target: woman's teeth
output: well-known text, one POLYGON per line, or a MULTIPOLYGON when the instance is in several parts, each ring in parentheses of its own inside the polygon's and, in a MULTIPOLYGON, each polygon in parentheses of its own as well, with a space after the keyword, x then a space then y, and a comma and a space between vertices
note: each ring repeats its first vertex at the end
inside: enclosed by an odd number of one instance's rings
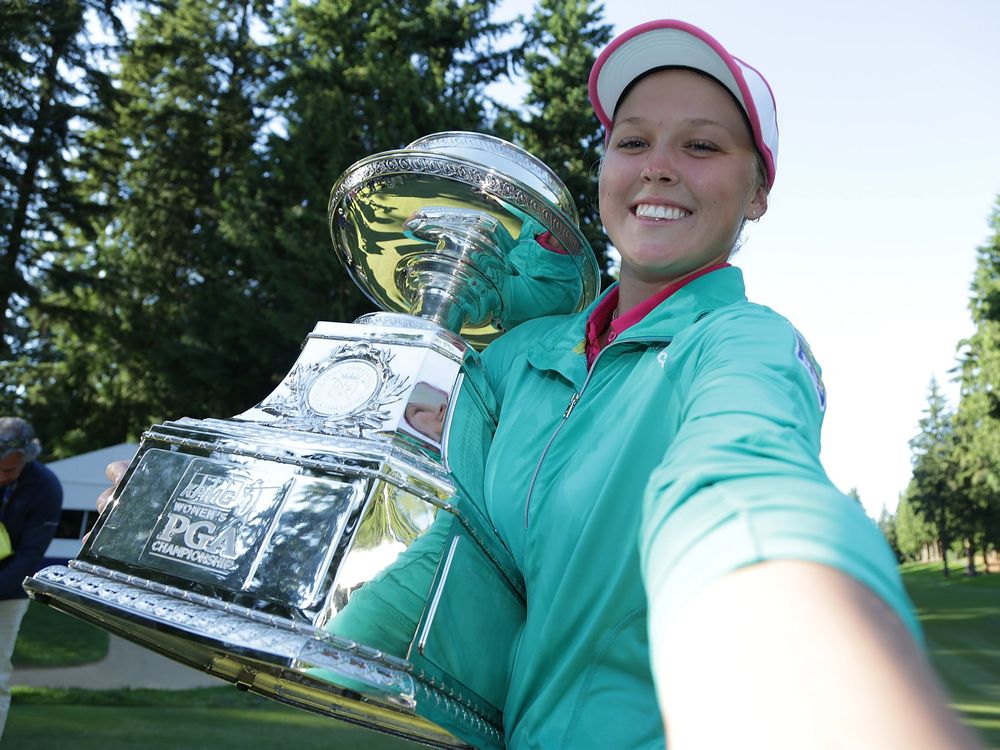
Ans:
POLYGON ((638 217, 665 220, 678 220, 690 215, 691 212, 678 207, 661 205, 645 204, 640 204, 636 206, 635 212, 638 217))

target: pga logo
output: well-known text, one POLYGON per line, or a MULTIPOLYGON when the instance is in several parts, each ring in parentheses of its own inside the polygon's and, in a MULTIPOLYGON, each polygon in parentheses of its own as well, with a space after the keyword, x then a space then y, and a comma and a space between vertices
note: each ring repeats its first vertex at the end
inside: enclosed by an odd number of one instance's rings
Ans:
POLYGON ((202 519, 194 520, 188 516, 176 513, 168 513, 164 526, 156 537, 157 541, 172 544, 182 543, 187 548, 219 555, 228 559, 234 559, 238 556, 236 551, 237 529, 231 525, 219 532, 216 522, 202 519))

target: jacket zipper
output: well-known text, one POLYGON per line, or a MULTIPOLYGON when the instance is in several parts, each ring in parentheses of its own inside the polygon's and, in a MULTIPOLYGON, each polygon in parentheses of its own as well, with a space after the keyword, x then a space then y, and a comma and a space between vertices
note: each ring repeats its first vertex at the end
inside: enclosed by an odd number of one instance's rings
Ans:
POLYGON ((589 384, 592 375, 601 357, 611 348, 620 344, 647 343, 645 344, 662 343, 666 346, 672 341, 672 337, 664 339, 660 338, 652 339, 636 339, 620 340, 606 346, 600 351, 588 371, 584 383, 578 392, 573 394, 565 410, 559 423, 544 448, 536 464, 529 486, 525 505, 524 520, 524 529, 528 528, 529 511, 535 482, 548 451, 564 425, 589 384))

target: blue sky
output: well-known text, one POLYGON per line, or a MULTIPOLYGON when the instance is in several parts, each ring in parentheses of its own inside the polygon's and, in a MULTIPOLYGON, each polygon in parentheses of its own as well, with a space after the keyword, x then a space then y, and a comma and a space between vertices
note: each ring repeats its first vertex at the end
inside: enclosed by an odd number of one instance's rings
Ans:
MULTIPOLYGON (((813 4, 783 0, 752 3, 729 0, 702 0, 650 3, 607 0, 604 17, 619 32, 657 17, 677 18, 699 25, 766 76, 777 99, 780 142, 777 175, 767 215, 752 228, 734 263, 744 269, 749 297, 786 315, 807 338, 823 368, 829 399, 821 457, 833 481, 844 491, 856 486, 869 513, 876 516, 883 505, 893 510, 910 477, 909 439, 916 434, 931 377, 936 377, 954 404, 958 390, 950 381, 958 342, 973 331, 967 308, 976 250, 989 236, 988 218, 1000 190, 1000 49, 1000 3, 995 0, 874 0, 813 4)), ((532 12, 533 0, 506 0, 496 17, 532 12)), ((507 96, 516 103, 516 86, 507 96)))

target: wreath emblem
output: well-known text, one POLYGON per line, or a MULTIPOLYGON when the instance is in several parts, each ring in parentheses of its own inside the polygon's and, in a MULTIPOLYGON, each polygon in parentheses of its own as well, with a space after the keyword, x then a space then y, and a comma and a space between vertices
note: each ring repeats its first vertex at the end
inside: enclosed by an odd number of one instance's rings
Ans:
POLYGON ((270 426, 298 429, 317 433, 366 437, 367 433, 380 429, 392 417, 391 406, 400 401, 409 386, 409 379, 392 370, 394 356, 390 350, 365 342, 336 347, 325 359, 312 363, 295 365, 283 381, 284 387, 260 404, 260 410, 278 417, 270 426))

